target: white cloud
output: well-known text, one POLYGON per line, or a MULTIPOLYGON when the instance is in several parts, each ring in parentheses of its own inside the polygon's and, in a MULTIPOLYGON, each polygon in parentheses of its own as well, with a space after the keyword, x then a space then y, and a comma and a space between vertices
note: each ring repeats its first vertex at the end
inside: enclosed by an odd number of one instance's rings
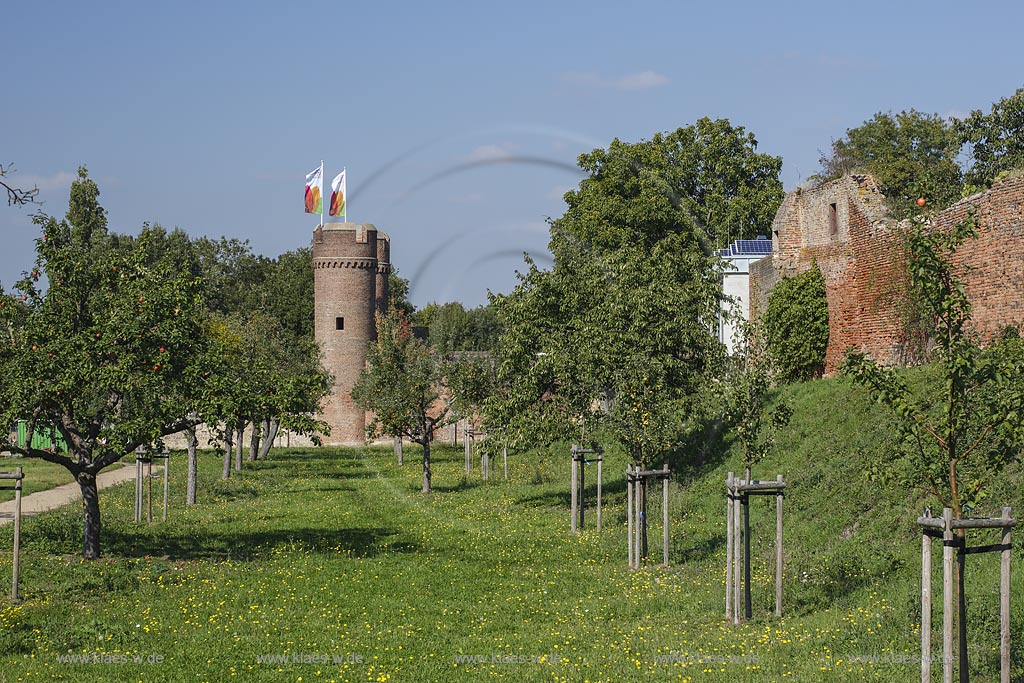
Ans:
POLYGON ((23 175, 19 174, 15 177, 20 187, 37 187, 41 192, 45 192, 70 188, 72 183, 77 177, 77 173, 60 171, 51 176, 23 175))
POLYGON ((471 151, 466 160, 469 161, 481 161, 508 158, 512 156, 512 145, 505 144, 505 145, 486 144, 477 147, 471 151))
POLYGON ((646 70, 612 78, 607 77, 591 72, 571 72, 564 74, 562 78, 567 82, 590 87, 629 91, 647 90, 666 85, 670 82, 668 77, 652 70, 646 70))

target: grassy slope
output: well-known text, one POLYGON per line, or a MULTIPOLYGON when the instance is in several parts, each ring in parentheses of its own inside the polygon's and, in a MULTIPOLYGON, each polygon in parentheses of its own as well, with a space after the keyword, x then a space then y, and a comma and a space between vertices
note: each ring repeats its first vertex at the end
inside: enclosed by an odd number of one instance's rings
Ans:
MULTIPOLYGON (((611 452, 606 463, 606 529, 568 536, 568 454, 552 459, 535 454, 513 457, 512 482, 464 480, 461 451, 438 448, 434 495, 421 496, 414 448, 399 470, 387 450, 283 451, 227 482, 217 480, 220 460, 211 453, 201 457, 200 507, 173 509, 169 523, 140 528, 131 523, 131 485, 102 492, 106 560, 79 562, 80 512, 76 505, 25 522, 22 605, 0 607, 0 680, 228 680, 446 681, 453 680, 580 681, 584 680, 805 681, 914 680, 917 645, 920 540, 912 527, 921 501, 867 482, 859 473, 864 463, 885 456, 888 420, 850 386, 826 380, 788 389, 797 414, 776 455, 754 472, 763 477, 783 472, 792 489, 787 497, 786 618, 770 619, 774 516, 767 497, 753 505, 756 619, 738 628, 724 624, 724 477, 730 462, 711 462, 673 490, 672 569, 625 570, 623 456, 611 452), (337 663, 260 663, 263 655, 340 657, 337 663), (57 660, 69 651, 99 656, 100 663, 70 664, 57 660), (457 663, 461 655, 484 657, 482 664, 457 663), (163 658, 160 663, 134 664, 134 656, 163 658), (849 660, 854 655, 879 658, 875 663, 849 660)), ((997 559, 992 556, 971 556, 972 653, 982 681, 993 680, 997 559)), ((992 498, 1024 510, 1020 489, 1008 486, 992 498)), ((183 499, 182 460, 172 461, 173 500, 183 499)), ((1016 600, 1015 633, 1024 633, 1024 609, 1016 600)), ((1014 595, 1024 595, 1024 573, 1015 571, 1014 595)), ((0 530, 0 548, 10 548, 10 529, 0 530)), ((9 572, 9 555, 0 556, 0 578, 9 572)), ((1015 681, 1023 676, 1019 654, 1015 681)))

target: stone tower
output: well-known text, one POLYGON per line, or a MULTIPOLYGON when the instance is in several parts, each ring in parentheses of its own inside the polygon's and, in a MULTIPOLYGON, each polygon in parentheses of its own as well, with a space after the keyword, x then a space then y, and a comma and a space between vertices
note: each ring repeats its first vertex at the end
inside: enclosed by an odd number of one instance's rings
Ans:
POLYGON ((388 297, 388 275, 390 271, 390 245, 388 236, 369 224, 327 223, 314 230, 313 252, 315 319, 315 337, 320 346, 325 369, 334 376, 333 392, 325 402, 321 416, 331 427, 331 434, 323 440, 327 444, 361 444, 365 437, 366 413, 352 402, 350 392, 366 362, 368 345, 375 337, 375 312, 386 312, 388 297))

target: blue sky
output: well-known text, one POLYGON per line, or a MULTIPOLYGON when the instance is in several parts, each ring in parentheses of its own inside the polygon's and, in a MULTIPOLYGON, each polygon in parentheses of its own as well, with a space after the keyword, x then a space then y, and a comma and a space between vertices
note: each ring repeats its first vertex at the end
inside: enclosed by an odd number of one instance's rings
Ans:
MULTIPOLYGON (((756 134, 761 151, 784 157, 783 180, 789 190, 817 169, 820 150, 878 111, 910 109, 953 116, 989 106, 1024 85, 1023 6, 1020 2, 733 2, 729 3, 639 2, 396 3, 48 2, 41 0, 5 6, 0 31, 5 83, 0 101, 0 162, 17 164, 16 182, 39 186, 46 213, 64 215, 70 181, 81 163, 99 183, 113 230, 135 233, 146 220, 201 235, 247 238, 256 252, 272 256, 308 244, 318 219, 302 213, 303 176, 325 159, 327 179, 347 166, 351 221, 374 223, 392 236, 392 260, 412 282, 414 304, 455 299, 474 306, 485 301, 487 291, 509 291, 526 250, 545 263, 547 218, 563 213, 561 195, 581 178, 574 168, 577 155, 617 138, 634 141, 708 117, 724 117, 756 134)), ((0 205, 0 226, 6 243, 0 255, 0 280, 7 289, 30 264, 36 231, 25 209, 0 205)))

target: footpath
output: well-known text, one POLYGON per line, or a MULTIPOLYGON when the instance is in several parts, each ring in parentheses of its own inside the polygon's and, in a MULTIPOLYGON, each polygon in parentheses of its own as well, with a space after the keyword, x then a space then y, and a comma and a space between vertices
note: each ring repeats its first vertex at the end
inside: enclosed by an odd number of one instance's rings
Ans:
MULTIPOLYGON (((81 499, 80 487, 76 481, 50 489, 23 496, 21 502, 22 517, 29 516, 54 509, 81 499)), ((120 468, 103 471, 97 477, 97 489, 103 489, 135 478, 135 466, 123 466, 120 468)), ((0 526, 13 523, 15 501, 0 502, 0 526)), ((154 472, 159 468, 154 467, 154 472)))

